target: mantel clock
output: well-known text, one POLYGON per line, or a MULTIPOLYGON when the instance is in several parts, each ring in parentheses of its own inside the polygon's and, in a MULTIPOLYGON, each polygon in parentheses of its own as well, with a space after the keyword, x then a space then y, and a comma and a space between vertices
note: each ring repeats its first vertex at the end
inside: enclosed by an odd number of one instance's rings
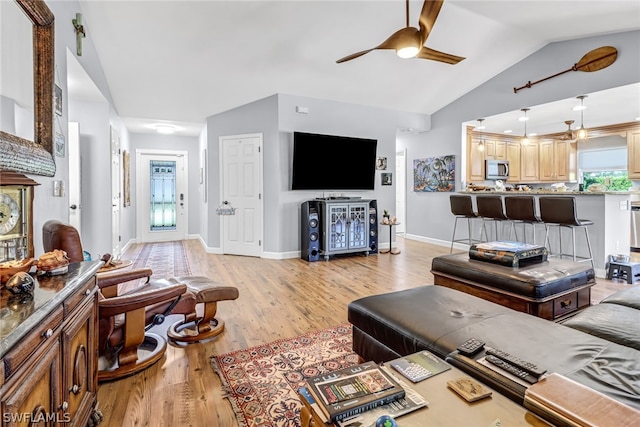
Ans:
POLYGON ((34 186, 40 184, 22 174, 6 171, 0 171, 0 262, 11 260, 18 260, 34 256, 33 237, 33 208, 34 186))

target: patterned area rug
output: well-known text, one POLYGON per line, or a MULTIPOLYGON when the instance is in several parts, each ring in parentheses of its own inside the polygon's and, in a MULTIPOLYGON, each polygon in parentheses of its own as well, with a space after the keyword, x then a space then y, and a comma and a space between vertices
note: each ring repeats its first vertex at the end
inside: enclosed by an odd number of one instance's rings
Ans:
POLYGON ((191 273, 189 264, 182 241, 165 242, 146 243, 133 261, 132 269, 141 268, 150 268, 154 271, 152 277, 156 279, 180 276, 190 275, 191 273))
POLYGON ((246 349, 211 357, 213 369, 220 377, 241 427, 299 427, 301 404, 297 396, 297 390, 305 384, 305 379, 327 372, 358 364, 359 358, 352 350, 351 324, 347 324, 310 333, 290 339, 285 339, 246 349))

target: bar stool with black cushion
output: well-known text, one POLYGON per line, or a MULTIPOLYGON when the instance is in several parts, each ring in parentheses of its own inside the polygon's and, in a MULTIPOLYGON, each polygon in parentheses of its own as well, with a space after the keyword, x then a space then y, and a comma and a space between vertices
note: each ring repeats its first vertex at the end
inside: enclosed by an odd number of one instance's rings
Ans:
POLYGON ((495 227, 495 240, 500 240, 499 225, 503 225, 502 223, 509 220, 505 214, 502 199, 502 197, 498 195, 478 195, 476 198, 477 210, 478 216, 482 218, 482 225, 481 240, 483 232, 486 237, 485 241, 489 241, 489 236, 486 227, 486 221, 493 222, 495 227))
POLYGON ((594 267, 593 258, 591 246, 587 227, 594 224, 591 220, 579 219, 577 215, 576 202, 575 197, 569 196, 544 196, 539 198, 540 217, 545 224, 545 243, 549 250, 549 256, 557 256, 561 258, 564 256, 568 256, 572 257, 573 261, 582 262, 590 261, 593 269, 594 267), (580 228, 584 229, 588 252, 588 256, 578 256, 576 252, 576 240, 575 229, 580 228), (563 253, 562 246, 562 228, 567 228, 571 230, 572 246, 572 254, 567 254, 563 253), (549 229, 554 226, 558 226, 558 253, 553 254, 549 237, 549 229))
POLYGON ((506 217, 511 221, 511 226, 509 234, 510 239, 512 230, 515 235, 516 241, 519 241, 517 231, 516 224, 522 224, 523 228, 523 235, 522 242, 527 243, 526 225, 531 225, 532 231, 532 243, 535 244, 536 240, 536 224, 543 224, 542 220, 536 215, 536 202, 534 196, 505 196, 504 200, 506 217))
POLYGON ((454 243, 463 242, 469 246, 480 241, 472 238, 472 225, 471 220, 479 218, 477 213, 473 209, 472 197, 469 195, 450 195, 450 205, 451 211, 455 218, 454 226, 451 244, 450 252, 452 252, 454 243), (463 239, 455 239, 456 233, 457 223, 459 219, 466 219, 468 230, 467 238, 463 239))

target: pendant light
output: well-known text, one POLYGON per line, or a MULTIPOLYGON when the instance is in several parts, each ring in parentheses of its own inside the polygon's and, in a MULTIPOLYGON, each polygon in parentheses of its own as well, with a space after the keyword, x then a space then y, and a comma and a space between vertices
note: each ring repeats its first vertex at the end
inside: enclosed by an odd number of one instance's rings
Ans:
POLYGON ((524 108, 520 110, 524 112, 524 118, 521 118, 524 123, 524 132, 523 137, 521 140, 521 144, 526 146, 530 143, 529 139, 527 135, 527 120, 528 122, 527 112, 531 109, 527 108, 524 108))
POLYGON ((582 140, 587 139, 588 135, 588 132, 586 128, 585 130, 583 119, 583 112, 585 108, 584 105, 584 98, 588 97, 586 96, 588 95, 581 95, 576 97, 578 98, 576 99, 580 99, 581 103, 580 109, 581 119, 581 125, 579 129, 577 131, 577 138, 578 140, 582 140))
POLYGON ((568 140, 572 142, 575 142, 574 133, 573 129, 571 127, 574 122, 574 120, 567 120, 563 122, 568 126, 568 128, 562 138, 564 140, 568 140))
MULTIPOLYGON (((484 137, 480 136, 480 141, 477 148, 479 152, 484 152, 485 148, 484 141, 484 137)), ((476 128, 475 126, 475 130, 481 130, 485 129, 485 127, 482 122, 485 120, 483 119, 478 119, 476 120, 480 123, 479 124, 476 128)))

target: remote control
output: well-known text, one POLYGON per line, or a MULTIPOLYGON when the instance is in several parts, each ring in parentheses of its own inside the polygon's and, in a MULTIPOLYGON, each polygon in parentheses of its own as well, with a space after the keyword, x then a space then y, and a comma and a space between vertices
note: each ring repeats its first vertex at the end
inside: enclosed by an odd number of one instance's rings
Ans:
POLYGON ((472 356, 479 352, 483 348, 485 344, 484 342, 478 339, 472 338, 459 345, 457 349, 460 353, 466 356, 472 356))
POLYGON ((506 361, 520 369, 525 371, 532 375, 537 377, 541 377, 547 370, 539 367, 533 363, 520 359, 513 355, 504 351, 496 349, 490 348, 486 348, 486 354, 494 356, 506 361))
POLYGON ((527 372, 518 368, 503 360, 495 356, 487 355, 485 358, 486 361, 518 377, 531 384, 535 384, 539 380, 527 372))

